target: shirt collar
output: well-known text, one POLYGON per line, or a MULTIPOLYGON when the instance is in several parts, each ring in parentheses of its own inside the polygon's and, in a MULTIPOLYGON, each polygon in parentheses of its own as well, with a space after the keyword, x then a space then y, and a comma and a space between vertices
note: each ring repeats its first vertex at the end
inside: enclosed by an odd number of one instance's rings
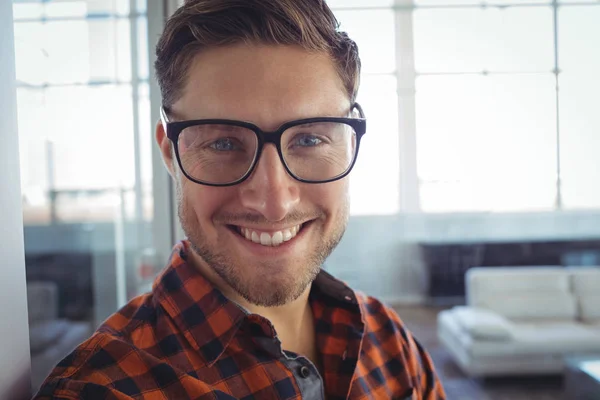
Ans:
MULTIPOLYGON (((209 366, 215 363, 223 353, 242 325, 250 314, 236 303, 230 300, 201 274, 199 270, 190 263, 188 255, 191 250, 188 241, 182 241, 175 245, 166 268, 158 275, 153 285, 153 295, 173 321, 177 328, 209 366)), ((322 269, 313 283, 310 295, 312 299, 327 299, 328 306, 344 308, 359 314, 359 321, 362 320, 359 301, 355 292, 346 285, 322 269)), ((258 316, 251 315, 251 320, 258 316)), ((361 325, 358 330, 362 331, 361 325)))
POLYGON ((358 303, 358 298, 356 292, 349 287, 343 282, 337 279, 323 269, 321 269, 311 288, 311 295, 314 296, 318 294, 324 295, 332 298, 338 301, 349 304, 356 306, 358 303))
POLYGON ((183 334, 192 346, 209 366, 216 362, 236 334, 248 313, 235 303, 229 300, 202 275, 199 270, 189 262, 188 255, 190 251, 189 242, 183 241, 174 246, 168 265, 158 276, 153 285, 153 295, 175 324, 179 332, 183 334))

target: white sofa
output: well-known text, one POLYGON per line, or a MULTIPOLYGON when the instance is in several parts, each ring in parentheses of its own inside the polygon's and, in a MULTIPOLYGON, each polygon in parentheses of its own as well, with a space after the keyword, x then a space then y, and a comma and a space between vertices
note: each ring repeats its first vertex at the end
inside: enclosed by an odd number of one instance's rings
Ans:
POLYGON ((443 311, 438 316, 438 336, 440 341, 449 351, 456 362, 466 374, 476 377, 508 375, 549 374, 563 372, 565 356, 600 354, 600 268, 528 267, 477 267, 469 270, 466 275, 467 305, 443 311))

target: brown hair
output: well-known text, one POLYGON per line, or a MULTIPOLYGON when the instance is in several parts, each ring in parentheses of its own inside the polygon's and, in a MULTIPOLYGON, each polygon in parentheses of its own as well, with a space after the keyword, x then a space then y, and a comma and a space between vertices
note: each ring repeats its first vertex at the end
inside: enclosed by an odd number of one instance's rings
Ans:
POLYGON ((185 4, 177 10, 167 22, 156 48, 157 59, 155 63, 156 75, 161 91, 163 105, 168 108, 182 96, 182 92, 187 80, 187 73, 196 54, 203 48, 244 42, 280 45, 297 45, 307 50, 326 52, 332 57, 351 102, 355 101, 358 90, 361 64, 356 43, 344 32, 339 32, 339 23, 324 0, 186 0, 185 4))

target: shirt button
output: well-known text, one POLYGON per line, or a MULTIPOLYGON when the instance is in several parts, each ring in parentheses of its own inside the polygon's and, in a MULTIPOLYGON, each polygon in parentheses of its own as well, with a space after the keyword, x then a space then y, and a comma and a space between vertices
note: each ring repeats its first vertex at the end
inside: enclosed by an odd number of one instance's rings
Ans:
POLYGON ((302 378, 308 378, 310 374, 310 369, 308 367, 304 366, 303 365, 300 369, 300 374, 302 378))

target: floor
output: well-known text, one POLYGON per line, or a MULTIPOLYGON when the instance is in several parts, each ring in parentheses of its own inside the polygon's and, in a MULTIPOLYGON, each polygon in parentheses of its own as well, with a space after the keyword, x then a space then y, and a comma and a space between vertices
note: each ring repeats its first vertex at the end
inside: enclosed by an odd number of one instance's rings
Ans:
POLYGON ((425 347, 429 352, 434 362, 438 374, 444 386, 449 400, 572 400, 563 396, 563 383, 561 376, 550 376, 534 378, 507 378, 471 379, 464 375, 452 360, 449 354, 439 343, 437 339, 436 324, 437 315, 441 308, 433 308, 421 306, 395 308, 401 318, 414 335, 425 347))

